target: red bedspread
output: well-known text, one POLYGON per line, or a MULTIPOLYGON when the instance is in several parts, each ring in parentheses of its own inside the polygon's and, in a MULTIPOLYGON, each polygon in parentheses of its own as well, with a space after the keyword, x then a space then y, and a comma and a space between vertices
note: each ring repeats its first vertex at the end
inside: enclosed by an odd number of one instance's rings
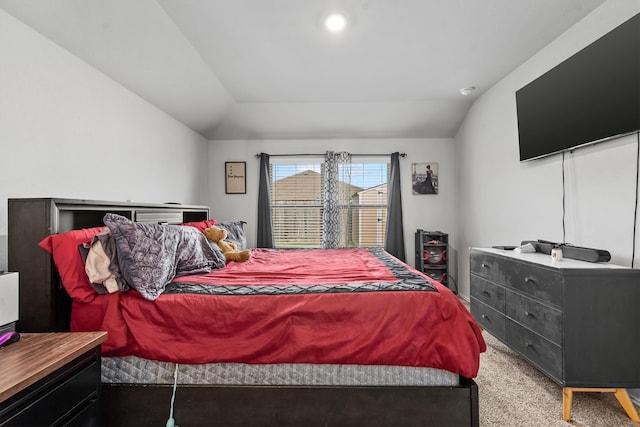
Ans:
MULTIPOLYGON (((232 263, 207 275, 176 278, 175 282, 187 282, 206 289, 230 288, 235 294, 164 293, 155 301, 145 300, 135 291, 97 296, 91 303, 73 302, 72 331, 106 330, 109 334, 102 351, 108 356, 134 355, 150 359, 187 363, 231 362, 256 363, 324 363, 423 366, 444 369, 472 378, 477 375, 480 353, 486 349, 480 330, 469 312, 448 288, 428 279, 436 290, 345 291, 343 285, 400 283, 397 271, 365 249, 347 250, 254 250, 252 259, 244 263, 232 263), (292 293, 274 294, 274 287, 299 290, 292 293), (324 291, 306 292, 304 288, 323 284, 324 291)), ((387 255, 396 265, 422 280, 426 276, 387 255)))

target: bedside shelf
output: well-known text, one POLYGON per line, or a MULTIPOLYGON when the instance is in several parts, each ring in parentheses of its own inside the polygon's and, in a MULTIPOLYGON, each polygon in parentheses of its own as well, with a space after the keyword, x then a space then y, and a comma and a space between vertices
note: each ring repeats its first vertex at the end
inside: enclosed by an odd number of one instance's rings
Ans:
POLYGON ((8 200, 8 269, 20 273, 20 293, 19 318, 16 328, 19 332, 40 332, 69 331, 71 300, 65 290, 61 287, 55 290, 50 289, 51 278, 57 273, 51 254, 43 250, 34 251, 40 241, 49 235, 77 229, 103 225, 103 218, 106 213, 115 213, 138 222, 167 223, 176 223, 198 221, 208 219, 209 209, 205 206, 128 202, 101 201, 78 199, 44 198, 17 198, 8 200), (52 307, 56 307, 56 311, 52 313, 52 307))
POLYGON ((426 231, 418 229, 415 234, 415 268, 429 277, 450 288, 448 257, 448 234, 437 231, 426 231))

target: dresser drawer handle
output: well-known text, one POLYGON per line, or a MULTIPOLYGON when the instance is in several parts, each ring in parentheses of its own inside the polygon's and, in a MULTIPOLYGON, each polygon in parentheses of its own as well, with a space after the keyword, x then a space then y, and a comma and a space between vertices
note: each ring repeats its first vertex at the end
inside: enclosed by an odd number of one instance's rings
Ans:
POLYGON ((525 347, 526 347, 534 351, 535 351, 535 346, 532 344, 528 342, 525 342, 525 347))
POLYGON ((527 311, 524 312, 526 316, 531 318, 535 318, 535 317, 531 312, 527 311))
POLYGON ((486 268, 490 268, 490 265, 485 263, 483 263, 482 262, 481 267, 486 268))
POLYGON ((490 292, 489 292, 485 290, 481 292, 483 295, 489 296, 491 295, 490 292))
POLYGON ((534 278, 530 277, 525 277, 524 281, 527 283, 531 284, 535 284, 535 282, 534 278))

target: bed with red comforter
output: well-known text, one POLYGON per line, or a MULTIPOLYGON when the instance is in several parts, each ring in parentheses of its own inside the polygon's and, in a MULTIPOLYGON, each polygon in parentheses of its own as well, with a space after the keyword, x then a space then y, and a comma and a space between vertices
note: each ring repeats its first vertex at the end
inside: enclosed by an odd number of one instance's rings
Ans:
POLYGON ((249 262, 233 263, 205 275, 185 276, 175 279, 155 301, 146 300, 134 291, 101 295, 88 303, 74 302, 72 313, 72 331, 107 330, 109 338, 103 345, 103 354, 109 356, 133 355, 149 359, 192 364, 219 362, 266 363, 323 363, 419 366, 444 369, 472 379, 478 374, 479 355, 484 349, 484 343, 478 327, 468 311, 449 290, 401 263, 380 249, 290 250, 255 249, 249 262))
MULTIPOLYGON (((443 369, 461 375, 461 388, 438 388, 436 402, 416 404, 416 415, 410 419, 457 420, 457 415, 441 408, 460 405, 452 399, 462 399, 472 424, 477 424, 477 389, 472 379, 478 374, 480 355, 486 348, 481 331, 467 309, 450 290, 378 248, 334 249, 254 249, 250 260, 211 269, 208 273, 179 275, 163 285, 161 291, 151 297, 134 289, 109 293, 96 293, 89 282, 76 246, 89 243, 104 227, 74 231, 46 238, 40 246, 51 252, 65 288, 72 298, 71 331, 108 331, 108 338, 102 348, 104 356, 132 356, 181 364, 199 364, 225 362, 256 364, 302 363, 315 364, 394 365, 443 369), (450 396, 453 401, 444 406, 438 400, 450 396)), ((334 408, 333 399, 353 401, 353 407, 366 407, 371 419, 383 420, 375 412, 392 404, 379 402, 392 396, 395 418, 406 416, 407 404, 415 405, 407 392, 420 399, 421 393, 431 396, 430 387, 368 388, 331 389, 329 398, 323 398, 326 387, 304 389, 281 387, 270 388, 266 399, 261 388, 220 389, 213 385, 181 392, 185 399, 184 414, 212 399, 225 408, 240 397, 249 406, 255 392, 267 402, 265 411, 271 413, 282 393, 293 392, 309 413, 300 419, 318 419, 318 425, 344 425, 323 421, 327 406, 334 408), (313 396, 309 402, 302 396, 313 389, 313 396), (320 414, 310 415, 317 407, 320 414)), ((129 399, 157 401, 156 389, 147 387, 104 387, 110 413, 120 411, 129 399)), ((360 409, 344 419, 365 419, 360 409)), ((273 425, 273 421, 263 420, 259 425, 273 425)), ((158 393, 166 399, 166 387, 158 393)), ((116 416, 114 424, 125 420, 116 416)), ((294 421, 281 425, 300 425, 294 421)), ((131 412, 128 420, 136 419, 131 412)))

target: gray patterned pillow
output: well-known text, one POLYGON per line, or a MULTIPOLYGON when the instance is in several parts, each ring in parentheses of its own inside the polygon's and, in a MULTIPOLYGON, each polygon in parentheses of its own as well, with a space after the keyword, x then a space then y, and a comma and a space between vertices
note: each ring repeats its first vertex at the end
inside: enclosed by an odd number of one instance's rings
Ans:
POLYGON ((214 225, 217 227, 226 230, 228 234, 226 240, 236 244, 238 250, 243 250, 247 248, 246 238, 244 228, 245 221, 224 221, 214 225))

